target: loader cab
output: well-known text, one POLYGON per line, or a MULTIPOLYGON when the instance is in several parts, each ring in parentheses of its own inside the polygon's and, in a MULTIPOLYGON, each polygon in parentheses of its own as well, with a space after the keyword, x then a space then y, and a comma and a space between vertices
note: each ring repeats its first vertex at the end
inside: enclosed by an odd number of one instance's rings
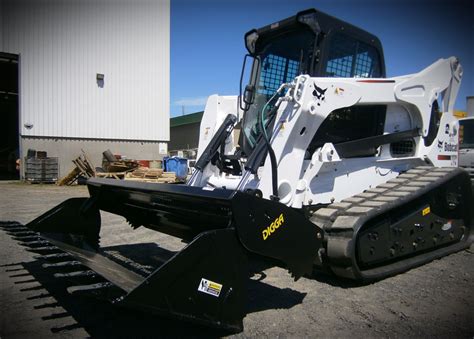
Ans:
POLYGON ((297 15, 261 28, 249 31, 245 36, 245 44, 249 53, 245 59, 252 58, 253 62, 250 78, 247 86, 241 86, 240 105, 245 114, 242 123, 242 137, 239 143, 244 154, 249 155, 255 146, 262 131, 262 120, 268 130, 273 126, 272 116, 276 112, 272 110, 278 98, 275 94, 281 84, 292 81, 298 75, 307 74, 313 77, 359 77, 363 78, 380 77, 385 77, 385 67, 381 43, 375 36, 343 21, 318 11, 311 9, 298 13, 297 15))

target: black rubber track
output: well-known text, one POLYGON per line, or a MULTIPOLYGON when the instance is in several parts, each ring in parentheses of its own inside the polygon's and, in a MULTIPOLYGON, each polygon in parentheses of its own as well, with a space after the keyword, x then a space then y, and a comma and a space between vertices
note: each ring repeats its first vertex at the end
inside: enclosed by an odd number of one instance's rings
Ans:
POLYGON ((463 227, 465 231, 458 241, 454 241, 443 246, 433 247, 419 253, 402 257, 398 260, 390 260, 375 267, 362 269, 357 257, 358 235, 361 230, 375 218, 395 209, 411 204, 417 199, 430 195, 435 190, 448 185, 454 180, 462 183, 467 179, 467 183, 463 189, 464 210, 469 208, 467 206, 472 205, 472 194, 466 173, 458 168, 436 168, 429 166, 421 166, 410 170, 387 182, 364 192, 317 210, 313 213, 310 219, 313 223, 324 229, 326 242, 325 247, 315 265, 328 269, 338 276, 361 281, 368 281, 380 279, 399 273, 457 251, 464 249, 469 246, 473 239, 472 230, 472 213, 463 227))

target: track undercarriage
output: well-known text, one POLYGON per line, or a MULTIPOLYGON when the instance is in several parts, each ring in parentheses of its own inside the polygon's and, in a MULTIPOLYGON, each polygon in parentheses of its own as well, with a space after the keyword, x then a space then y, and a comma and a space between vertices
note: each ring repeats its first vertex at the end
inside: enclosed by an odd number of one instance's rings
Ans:
POLYGON ((459 169, 449 168, 417 167, 386 183, 349 198, 316 211, 311 215, 311 221, 322 226, 325 233, 326 243, 325 249, 318 259, 317 265, 328 268, 338 276, 361 280, 378 279, 401 272, 469 246, 469 240, 472 224, 472 214, 469 207, 473 204, 470 186, 465 173, 459 169))

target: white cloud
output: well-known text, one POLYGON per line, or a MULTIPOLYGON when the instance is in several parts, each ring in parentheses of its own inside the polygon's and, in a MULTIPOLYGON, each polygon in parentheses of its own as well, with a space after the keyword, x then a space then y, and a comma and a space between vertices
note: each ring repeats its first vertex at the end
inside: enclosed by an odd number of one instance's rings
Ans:
POLYGON ((201 106, 206 104, 208 97, 197 97, 193 98, 182 98, 174 102, 174 105, 181 106, 201 106))

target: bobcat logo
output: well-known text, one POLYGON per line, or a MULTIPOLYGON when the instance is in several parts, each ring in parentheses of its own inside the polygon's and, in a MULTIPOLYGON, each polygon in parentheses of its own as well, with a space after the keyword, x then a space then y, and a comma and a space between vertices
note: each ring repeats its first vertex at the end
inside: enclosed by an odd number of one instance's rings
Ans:
POLYGON ((325 94, 327 90, 327 88, 323 89, 317 86, 315 82, 314 87, 315 85, 315 90, 312 92, 313 96, 317 99, 318 103, 318 107, 320 104, 320 102, 325 100, 325 94))

